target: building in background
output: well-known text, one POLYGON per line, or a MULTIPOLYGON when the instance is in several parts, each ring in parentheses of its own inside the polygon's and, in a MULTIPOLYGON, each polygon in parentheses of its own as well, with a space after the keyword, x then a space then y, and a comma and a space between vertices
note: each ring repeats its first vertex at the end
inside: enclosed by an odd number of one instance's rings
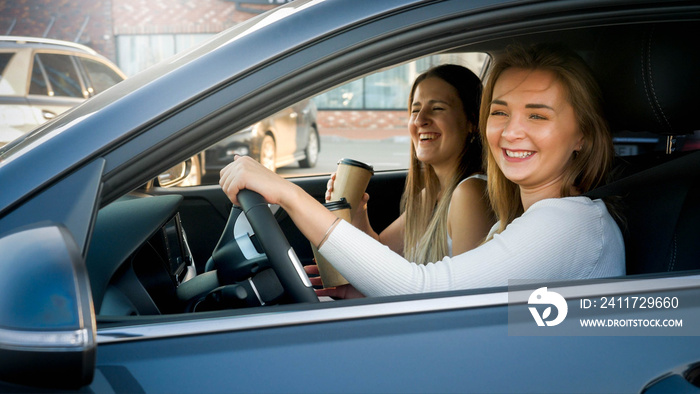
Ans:
POLYGON ((0 0, 0 35, 10 35, 52 38, 75 42, 87 45, 114 62, 128 75, 132 75, 212 35, 291 0, 247 0, 243 1, 221 0, 69 0, 65 1, 45 0, 28 0, 20 1, 0 0))
POLYGON ((111 60, 116 62, 113 32, 112 1, 104 1, 76 0, 72 1, 28 0, 21 1, 11 0, 0 0, 0 35, 6 35, 40 37, 58 39, 85 44, 111 60))
POLYGON ((219 0, 112 0, 113 28, 117 51, 117 63, 127 75, 131 75, 192 46, 218 33, 259 14, 290 1, 291 0, 249 0, 241 1, 219 0))

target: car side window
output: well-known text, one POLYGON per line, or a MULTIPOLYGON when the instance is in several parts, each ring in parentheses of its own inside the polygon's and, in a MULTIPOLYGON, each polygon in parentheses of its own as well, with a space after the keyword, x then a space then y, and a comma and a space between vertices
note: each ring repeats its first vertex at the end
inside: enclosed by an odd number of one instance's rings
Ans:
POLYGON ((0 53, 0 81, 2 77, 2 75, 10 60, 13 56, 15 54, 11 53, 0 53))
POLYGON ((357 80, 351 81, 310 99, 300 102, 249 127, 219 142, 202 153, 202 184, 218 183, 219 170, 232 161, 234 154, 251 156, 284 177, 328 174, 336 170, 338 159, 350 158, 371 164, 376 171, 407 169, 409 164, 410 142, 407 126, 409 116, 407 103, 413 80, 422 72, 433 66, 450 63, 466 66, 480 76, 488 56, 483 53, 450 53, 430 56, 376 72, 357 80))
POLYGON ((89 93, 93 95, 101 92, 123 80, 123 78, 112 69, 109 67, 97 61, 87 58, 79 57, 80 62, 84 68, 89 80, 90 87, 88 87, 89 93))
POLYGON ((54 96, 84 98, 84 97, 77 70, 70 56, 55 54, 36 54, 41 60, 50 84, 49 95, 54 96))
POLYGON ((40 60, 39 59, 38 55, 35 55, 31 73, 31 78, 29 90, 29 95, 41 95, 45 96, 49 95, 49 91, 47 82, 43 68, 40 60))
POLYGON ((480 75, 487 57, 484 53, 449 53, 430 56, 382 70, 337 87, 313 98, 317 111, 315 123, 318 131, 320 146, 317 163, 313 168, 305 168, 295 163, 278 168, 277 172, 286 177, 331 173, 336 170, 338 160, 345 157, 372 164, 375 171, 407 169, 409 164, 410 142, 407 125, 409 117, 408 108, 408 99, 413 81, 420 73, 436 65, 451 63, 465 66, 480 75))

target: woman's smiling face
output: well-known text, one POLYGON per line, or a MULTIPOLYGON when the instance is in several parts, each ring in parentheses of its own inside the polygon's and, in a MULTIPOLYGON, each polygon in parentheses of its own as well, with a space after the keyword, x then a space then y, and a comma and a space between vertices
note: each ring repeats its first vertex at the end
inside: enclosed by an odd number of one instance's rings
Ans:
POLYGON ((455 166, 466 142, 468 127, 468 121, 463 109, 462 103, 455 88, 440 78, 430 77, 420 82, 415 90, 411 105, 411 114, 408 126, 417 157, 420 161, 437 167, 446 165, 455 166))
POLYGON ((550 197, 560 197, 560 190, 563 175, 572 158, 574 151, 580 150, 583 142, 583 135, 578 128, 574 110, 567 98, 565 89, 552 72, 544 70, 528 70, 513 68, 504 71, 495 83, 486 129, 487 138, 490 150, 498 166, 506 178, 519 185, 522 192, 530 191, 550 197))

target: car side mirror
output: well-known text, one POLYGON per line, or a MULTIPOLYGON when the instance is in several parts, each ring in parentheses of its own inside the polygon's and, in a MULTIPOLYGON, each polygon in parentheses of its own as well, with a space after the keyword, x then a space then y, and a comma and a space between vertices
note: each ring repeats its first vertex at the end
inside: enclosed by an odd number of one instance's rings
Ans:
POLYGON ((154 180, 154 186, 166 187, 181 186, 196 186, 201 184, 201 170, 199 164, 200 160, 198 156, 194 156, 172 167, 165 172, 157 176, 154 180))
POLYGON ((27 228, 0 237, 0 287, 3 291, 0 301, 0 380, 10 383, 32 386, 49 386, 53 389, 60 388, 79 388, 92 382, 96 361, 96 326, 88 275, 81 252, 69 231, 64 227, 53 225, 27 228))
POLYGON ((159 186, 164 187, 169 187, 175 185, 185 179, 189 173, 191 167, 189 160, 178 164, 172 167, 165 172, 158 175, 156 179, 159 186))

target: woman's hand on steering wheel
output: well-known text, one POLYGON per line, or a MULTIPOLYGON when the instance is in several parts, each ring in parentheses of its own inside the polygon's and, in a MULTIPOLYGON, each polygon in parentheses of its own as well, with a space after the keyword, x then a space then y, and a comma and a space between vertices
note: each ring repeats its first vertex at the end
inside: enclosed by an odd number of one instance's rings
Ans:
POLYGON ((294 187, 293 183, 288 182, 249 157, 236 156, 233 162, 226 166, 221 172, 220 184, 222 189, 233 203, 241 206, 277 277, 287 293, 297 302, 319 302, 299 260, 287 240, 279 225, 268 207, 268 203, 278 204, 282 205, 282 197, 288 189, 294 187))
POLYGON ((220 179, 219 183, 225 193, 233 204, 241 206, 237 197, 240 190, 247 189, 255 192, 261 195, 268 203, 281 205, 282 199, 286 196, 285 191, 291 184, 259 163, 251 157, 235 155, 233 161, 220 171, 220 179))

